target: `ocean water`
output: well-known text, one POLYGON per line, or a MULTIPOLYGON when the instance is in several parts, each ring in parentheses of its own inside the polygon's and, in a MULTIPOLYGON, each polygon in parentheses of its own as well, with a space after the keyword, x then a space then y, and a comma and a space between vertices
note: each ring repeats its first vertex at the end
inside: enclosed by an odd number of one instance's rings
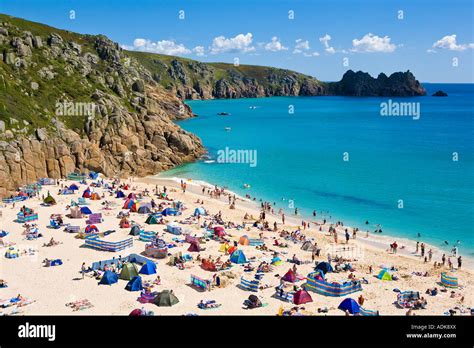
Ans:
POLYGON ((163 175, 197 179, 224 186, 242 195, 246 194, 276 203, 290 214, 297 207, 303 216, 309 217, 313 210, 330 221, 342 220, 345 224, 373 232, 379 223, 385 235, 421 240, 445 249, 450 248, 444 242, 451 244, 460 239, 459 251, 468 257, 474 255, 474 114, 474 84, 424 84, 429 96, 412 98, 297 97, 282 97, 230 100, 192 101, 187 102, 199 117, 179 122, 183 128, 198 135, 208 150, 212 163, 201 161, 180 166, 163 175), (390 98, 393 102, 419 103, 419 116, 381 116, 381 103, 388 103, 390 98), (217 161, 219 150, 256 150, 256 163, 221 163, 217 161), (444 98, 431 97, 432 93, 440 88, 450 96, 444 98), (218 116, 218 112, 228 112, 230 116, 218 116))

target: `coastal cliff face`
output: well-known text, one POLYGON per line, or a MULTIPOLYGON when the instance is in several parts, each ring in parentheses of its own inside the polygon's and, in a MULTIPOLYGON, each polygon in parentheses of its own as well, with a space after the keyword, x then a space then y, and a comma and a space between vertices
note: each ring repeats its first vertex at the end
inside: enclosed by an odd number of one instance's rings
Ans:
POLYGON ((243 65, 236 66, 231 64, 219 63, 203 63, 188 59, 140 52, 127 52, 152 72, 153 79, 182 99, 247 98, 278 96, 326 96, 330 95, 349 96, 421 96, 427 93, 411 72, 400 72, 394 73, 388 77, 382 73, 375 79, 367 73, 348 70, 340 81, 330 83, 322 82, 313 77, 288 70, 268 67, 243 65))
POLYGON ((419 96, 427 94, 425 90, 410 71, 404 72, 398 72, 391 74, 388 78, 383 72, 375 79, 367 73, 359 71, 355 72, 349 70, 344 74, 342 79, 338 82, 328 84, 328 93, 333 95, 356 96, 419 96))
POLYGON ((73 171, 100 171, 108 176, 147 175, 156 173, 200 157, 205 151, 200 139, 182 129, 172 121, 193 117, 192 110, 182 101, 186 99, 238 98, 253 97, 343 95, 366 96, 408 96, 423 95, 425 91, 410 72, 392 74, 389 78, 382 73, 376 80, 364 73, 348 71, 340 82, 324 83, 312 77, 287 70, 267 67, 218 63, 203 63, 188 59, 147 53, 126 51, 104 36, 83 35, 0 14, 0 197, 12 193, 17 187, 42 177, 61 178, 73 171))
POLYGON ((0 196, 5 196, 23 184, 32 182, 42 177, 60 178, 75 170, 84 171, 99 171, 109 176, 118 175, 150 175, 194 159, 204 153, 204 148, 197 137, 181 129, 172 120, 191 117, 190 109, 178 98, 153 80, 150 73, 133 59, 124 54, 117 44, 102 36, 91 36, 79 35, 8 17, 0 16, 0 196))

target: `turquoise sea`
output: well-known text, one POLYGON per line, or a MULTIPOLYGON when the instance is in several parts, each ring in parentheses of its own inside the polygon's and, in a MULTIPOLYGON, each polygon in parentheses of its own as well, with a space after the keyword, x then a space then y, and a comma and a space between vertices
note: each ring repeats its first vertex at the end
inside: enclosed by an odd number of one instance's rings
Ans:
POLYGON ((424 84, 428 93, 427 97, 401 98, 306 97, 282 97, 229 100, 189 101, 189 105, 199 117, 179 122, 183 128, 198 135, 202 140, 214 162, 202 161, 181 166, 165 173, 165 175, 203 180, 213 184, 223 185, 242 195, 249 194, 272 202, 290 212, 290 199, 304 216, 309 217, 313 210, 330 212, 322 215, 332 221, 342 220, 347 225, 373 230, 380 224, 384 235, 421 240, 446 249, 458 240, 462 241, 458 249, 466 256, 474 256, 474 84, 424 84), (389 101, 419 103, 421 117, 399 116, 380 116, 381 103, 389 101), (231 150, 257 150, 257 165, 229 163, 217 163, 218 151, 227 147, 231 150), (449 97, 431 97, 432 93, 440 89, 448 93, 449 97), (227 116, 216 115, 221 112, 231 113, 227 116), (245 189, 242 184, 249 184, 251 188, 245 189), (292 105, 295 113, 289 113, 292 105))

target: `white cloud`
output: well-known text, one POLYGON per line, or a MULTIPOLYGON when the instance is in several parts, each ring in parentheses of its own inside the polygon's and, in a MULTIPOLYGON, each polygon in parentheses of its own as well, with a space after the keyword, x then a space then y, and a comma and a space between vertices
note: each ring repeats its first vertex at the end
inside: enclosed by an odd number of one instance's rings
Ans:
POLYGON ((147 39, 139 38, 134 39, 133 46, 122 45, 122 47, 126 49, 132 50, 149 52, 162 54, 169 55, 186 55, 191 53, 191 50, 187 49, 183 44, 179 44, 171 40, 163 40, 155 42, 147 39))
POLYGON ((354 52, 368 53, 377 52, 390 53, 396 50, 396 44, 391 43, 391 38, 387 36, 381 37, 368 33, 361 39, 353 39, 352 42, 353 47, 352 47, 351 51, 354 52))
POLYGON ((205 56, 205 50, 203 46, 198 46, 194 47, 192 51, 197 55, 195 56, 205 56))
POLYGON ((295 41, 295 47, 293 51, 293 54, 303 54, 303 56, 308 57, 312 57, 321 55, 317 52, 310 52, 310 49, 309 40, 298 39, 296 40, 295 41))
POLYGON ((474 48, 474 43, 464 44, 459 44, 457 43, 456 34, 451 34, 453 35, 447 35, 442 38, 433 44, 432 48, 444 49, 456 51, 463 51, 467 49, 470 49, 474 48))
POLYGON ((319 40, 324 46, 327 53, 333 54, 336 52, 334 48, 329 45, 329 41, 332 39, 330 35, 329 34, 325 34, 324 36, 319 38, 319 40))
POLYGON ((316 52, 306 53, 306 52, 302 54, 306 57, 312 57, 321 55, 319 53, 315 51, 316 52))
POLYGON ((264 47, 265 47, 265 50, 275 52, 280 51, 284 51, 288 50, 288 48, 282 45, 283 44, 279 41, 278 37, 274 36, 273 38, 272 36, 271 42, 267 43, 264 47))
POLYGON ((294 54, 303 53, 301 52, 306 51, 310 49, 309 42, 308 40, 297 39, 296 41, 295 39, 295 47, 293 51, 294 54))
POLYGON ((255 47, 251 45, 253 41, 253 36, 250 32, 246 34, 239 34, 232 38, 227 38, 223 36, 219 36, 213 39, 212 44, 209 49, 211 54, 228 53, 240 52, 243 53, 251 52, 255 51, 255 47))

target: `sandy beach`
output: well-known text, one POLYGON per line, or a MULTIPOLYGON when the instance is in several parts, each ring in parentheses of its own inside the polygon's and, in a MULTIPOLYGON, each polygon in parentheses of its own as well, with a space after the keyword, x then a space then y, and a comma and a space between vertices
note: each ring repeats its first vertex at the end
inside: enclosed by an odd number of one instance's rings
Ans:
MULTIPOLYGON (((9 232, 2 241, 20 249, 20 258, 5 258, 8 246, 1 249, 0 276, 9 286, 0 289, 2 303, 18 295, 32 302, 21 307, 6 306, 0 310, 1 314, 50 315, 127 315, 136 308, 143 308, 157 315, 273 315, 296 306, 301 313, 312 315, 345 315, 337 307, 347 296, 357 301, 360 295, 364 297, 363 309, 379 311, 380 315, 405 315, 408 309, 396 307, 397 293, 394 289, 402 291, 418 291, 427 302, 426 308, 412 311, 417 315, 444 315, 450 309, 456 309, 456 314, 469 314, 474 301, 472 264, 464 261, 463 268, 449 271, 447 266, 434 268, 433 263, 441 260, 441 251, 426 245, 426 251, 432 248, 434 252, 431 262, 424 263, 422 256, 414 254, 414 242, 397 241, 400 247, 396 255, 388 251, 388 237, 366 237, 362 230, 346 244, 343 226, 337 227, 338 244, 328 232, 329 226, 311 223, 309 228, 303 229, 300 218, 287 217, 283 226, 280 216, 267 214, 266 219, 271 228, 277 222, 277 231, 264 231, 252 226, 260 213, 259 203, 237 197, 234 209, 230 209, 228 193, 212 199, 208 193, 210 186, 203 191, 201 182, 186 181, 186 193, 181 190, 179 180, 150 178, 121 180, 129 186, 129 190, 123 190, 124 194, 149 192, 138 201, 145 203, 153 200, 165 208, 171 206, 172 201, 159 199, 155 194, 156 186, 161 192, 166 185, 169 199, 183 203, 184 208, 179 216, 164 216, 165 223, 188 221, 180 225, 193 236, 201 237, 206 229, 198 225, 220 212, 230 246, 244 235, 257 240, 263 233, 263 242, 269 250, 259 250, 254 246, 237 244, 255 269, 263 261, 272 259, 276 251, 283 262, 279 265, 272 265, 270 271, 265 272, 260 284, 264 288, 256 292, 245 291, 238 286, 241 276, 251 279, 255 272, 245 272, 243 264, 232 264, 222 287, 213 286, 211 291, 199 291, 189 283, 192 274, 202 279, 211 279, 215 273, 203 269, 197 259, 210 257, 227 261, 230 257, 219 251, 223 243, 209 238, 200 244, 205 250, 198 252, 188 252, 189 242, 174 242, 172 238, 185 239, 165 231, 166 224, 145 224, 148 214, 130 213, 129 220, 147 231, 157 232, 161 239, 177 245, 167 251, 172 254, 179 252, 192 255, 193 260, 187 262, 184 269, 168 265, 168 257, 154 260, 162 284, 154 285, 152 291, 172 290, 180 302, 171 307, 160 307, 152 303, 143 304, 137 301, 141 292, 124 290, 128 281, 119 279, 117 283, 110 285, 98 285, 99 280, 91 276, 93 272, 87 272, 83 280, 80 270, 83 263, 89 268, 94 262, 144 253, 146 243, 133 236, 133 246, 118 252, 100 251, 84 247, 84 239, 76 238, 75 233, 64 233, 64 228, 48 229, 51 214, 62 214, 64 223, 78 226, 84 230, 87 218, 73 219, 66 217, 71 200, 77 201, 88 185, 78 184, 79 190, 70 195, 58 195, 59 185, 43 186, 38 196, 15 204, 3 204, 1 208, 0 229, 9 232), (350 276, 362 281, 362 290, 342 297, 329 297, 309 291, 312 301, 298 306, 274 297, 276 286, 280 285, 280 279, 295 265, 287 261, 295 256, 302 264, 296 266, 296 274, 302 279, 285 287, 289 291, 295 286, 297 291, 305 282, 305 277, 315 269, 311 252, 301 250, 301 243, 295 243, 280 236, 281 231, 293 232, 299 230, 306 239, 317 243, 321 253, 314 261, 328 261, 328 254, 345 258, 354 267, 352 271, 331 272, 325 275, 328 282, 346 282, 350 276), (26 241, 23 224, 14 221, 20 208, 24 205, 38 213, 39 219, 34 221, 43 237, 26 241), (441 272, 446 272, 458 278, 459 288, 439 291, 435 297, 425 293, 428 288, 444 289, 439 283, 441 272), (253 309, 243 309, 243 303, 253 293, 266 305, 253 309), (376 277, 383 267, 397 269, 390 274, 396 275, 397 280, 381 280, 376 277), (75 311, 65 304, 88 299, 91 307, 75 311), (203 311, 196 306, 201 300, 213 300, 221 306, 203 311), (42 261, 46 259, 62 259, 62 266, 44 267, 42 261), (248 219, 243 229, 228 227, 228 221, 241 225, 246 213, 256 219, 248 219), (192 217, 196 207, 204 207, 209 215, 199 219, 192 217), (43 206, 42 198, 47 196, 49 190, 57 205, 43 206), (47 247, 42 245, 52 238, 60 244, 47 247), (287 247, 274 246, 275 240, 286 243, 287 247), (30 249, 29 256, 21 253, 30 249)), ((111 230, 115 232, 101 238, 106 241, 121 241, 130 238, 130 228, 120 228, 117 214, 123 210, 124 198, 116 198, 112 192, 102 187, 90 187, 91 191, 105 197, 100 200, 86 199, 91 212, 102 213, 103 222, 96 224, 100 232, 111 230), (104 201, 109 201, 109 209, 104 209, 104 201)), ((157 275, 141 275, 143 281, 153 282, 157 275)), ((74 181, 61 180, 60 185, 68 186, 74 181)), ((455 269, 458 263, 452 258, 455 269)))

